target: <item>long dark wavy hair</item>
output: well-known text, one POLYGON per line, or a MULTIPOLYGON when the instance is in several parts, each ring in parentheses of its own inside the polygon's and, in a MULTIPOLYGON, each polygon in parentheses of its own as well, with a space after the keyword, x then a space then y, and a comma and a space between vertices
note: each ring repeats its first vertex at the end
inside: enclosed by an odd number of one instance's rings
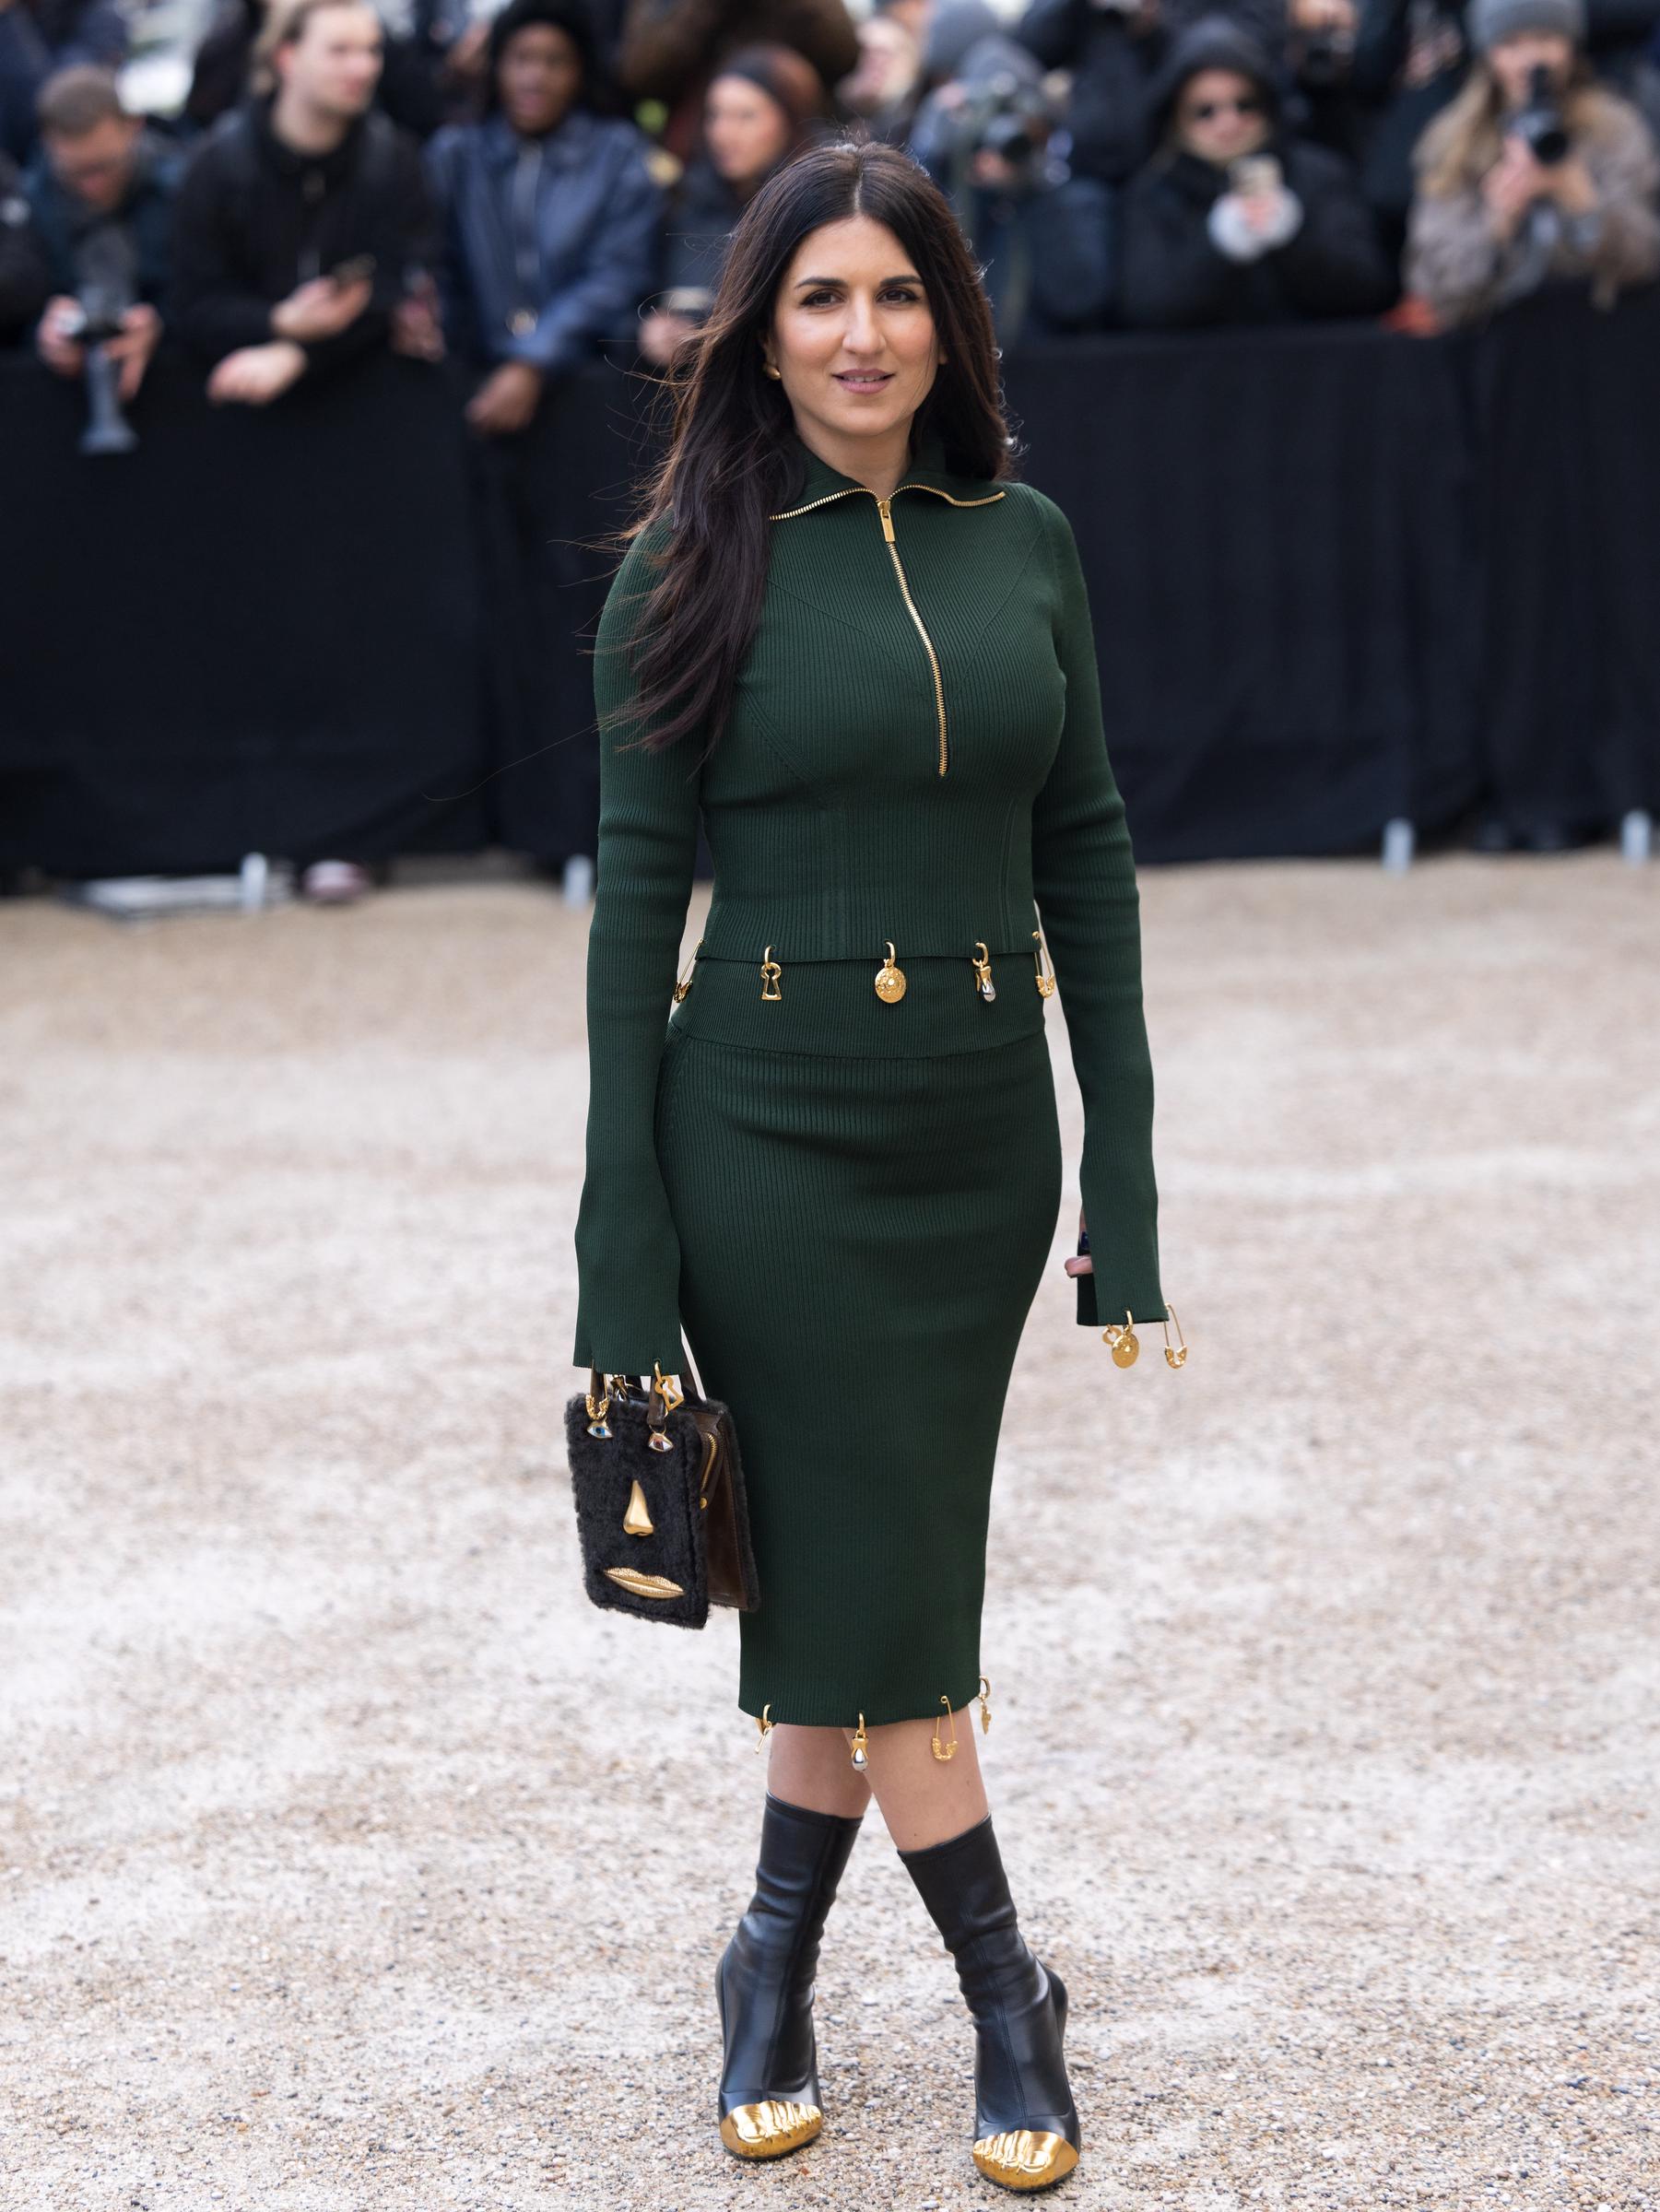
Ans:
POLYGON ((759 624, 768 567, 770 513, 794 503, 802 488, 798 455, 790 442, 795 419, 781 382, 764 376, 760 338, 770 331, 782 280, 804 238, 823 225, 862 214, 891 229, 922 278, 944 359, 912 421, 912 442, 937 433, 949 470, 987 480, 1013 476, 1012 442, 1001 399, 995 332, 980 274, 948 201, 911 157, 883 142, 840 138, 811 147, 775 171, 758 191, 732 232, 723 275, 707 322, 681 347, 671 368, 672 430, 665 456, 648 479, 643 509, 622 535, 624 545, 662 518, 672 523, 642 616, 629 711, 653 724, 640 743, 659 750, 707 722, 706 759, 727 721, 738 672, 759 624))

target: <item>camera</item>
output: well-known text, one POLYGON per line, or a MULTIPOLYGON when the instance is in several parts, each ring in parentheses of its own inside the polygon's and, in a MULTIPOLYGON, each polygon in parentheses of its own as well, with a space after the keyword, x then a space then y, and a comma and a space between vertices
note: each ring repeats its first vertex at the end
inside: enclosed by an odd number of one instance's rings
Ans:
POLYGON ((1046 143, 1052 113, 1041 90, 1009 71, 999 71, 975 89, 961 112, 957 133, 960 147, 970 156, 984 150, 997 155, 1016 171, 1016 190, 1030 190, 1036 182, 1037 159, 1046 143))
POLYGON ((1542 63, 1529 72, 1527 101, 1510 120, 1508 130, 1526 145, 1541 166, 1555 166, 1569 158, 1570 135, 1559 100, 1553 73, 1542 63))
POLYGON ((104 348, 108 341, 121 335, 126 312, 135 303, 130 250, 108 232, 98 232, 81 251, 77 320, 65 325, 65 335, 78 339, 85 348, 85 373, 89 419, 78 445, 83 453, 95 454, 130 452, 138 441, 119 402, 119 368, 104 348), (98 250, 108 240, 106 251, 98 250))

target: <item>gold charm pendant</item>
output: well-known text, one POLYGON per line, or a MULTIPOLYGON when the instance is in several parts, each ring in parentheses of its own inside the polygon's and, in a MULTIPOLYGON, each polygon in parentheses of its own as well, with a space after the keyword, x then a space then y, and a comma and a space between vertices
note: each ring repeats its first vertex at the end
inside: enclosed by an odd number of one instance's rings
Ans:
POLYGON ((1187 1355, 1187 1349, 1173 1306, 1167 1303, 1167 1318, 1164 1324, 1165 1345, 1164 1353, 1167 1362, 1172 1370, 1178 1370, 1184 1364, 1187 1355), (1170 1326, 1171 1322, 1175 1322, 1178 1340, 1176 1346, 1172 1347, 1170 1342, 1170 1326))
POLYGON ((1102 1339, 1109 1345, 1114 1363, 1123 1370, 1134 1364, 1138 1356, 1139 1343, 1134 1333, 1133 1318, 1126 1308, 1126 1324, 1110 1324, 1102 1332, 1102 1339))
POLYGON ((996 994, 991 973, 988 949, 983 940, 977 940, 978 954, 972 960, 978 992, 987 1002, 995 1000, 996 994))
POLYGON ((983 1675, 979 1677, 980 1685, 978 1694, 981 1724, 983 1734, 988 1733, 991 1723, 991 1715, 989 1708, 989 1679, 983 1675))
POLYGON ((587 1434, 597 1438, 607 1439, 614 1435, 606 1418, 610 1401, 608 1382, 603 1394, 596 1399, 591 1392, 585 1394, 585 1404, 589 1418, 587 1434))
POLYGON ((703 941, 701 936, 682 971, 680 979, 677 982, 672 994, 675 1004, 683 1001, 692 986, 690 973, 695 964, 698 953, 703 941))
POLYGON ((1035 984, 1040 995, 1046 998, 1054 993, 1057 984, 1052 968, 1045 973, 1045 949, 1040 930, 1033 930, 1032 935, 1035 941, 1034 956, 1036 962, 1035 984))
POLYGON ((782 966, 771 959, 771 948, 770 945, 765 949, 765 957, 760 966, 763 987, 760 995, 763 1000, 773 1003, 782 999, 781 982, 782 966))
POLYGON ((937 1718, 935 1724, 931 1746, 933 1758, 943 1763, 955 1757, 958 1747, 954 1717, 948 1696, 942 1693, 939 1702, 946 1707, 947 1714, 951 1723, 951 1735, 948 1743, 942 1743, 937 1718))
POLYGON ((886 1003, 894 1003, 903 996, 907 984, 907 979, 895 961, 893 941, 888 940, 888 954, 881 968, 877 971, 874 986, 877 995, 886 1003))
POLYGON ((759 1751, 774 1724, 770 1720, 770 1700, 763 1706, 762 1714, 757 1718, 758 1740, 755 1748, 759 1751))
POLYGON ((851 1752, 851 1764, 856 1771, 863 1771, 867 1768, 867 1738, 864 1714, 860 1712, 858 1724, 852 1740, 851 1752))

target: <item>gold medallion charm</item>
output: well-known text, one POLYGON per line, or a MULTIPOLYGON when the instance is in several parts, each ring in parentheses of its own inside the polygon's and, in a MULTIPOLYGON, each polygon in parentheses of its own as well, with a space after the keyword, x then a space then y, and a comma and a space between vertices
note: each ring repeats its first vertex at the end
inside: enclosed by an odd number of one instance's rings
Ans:
POLYGON ((765 949, 765 956, 760 966, 763 986, 760 995, 763 1000, 773 1002, 781 1000, 782 996, 780 982, 782 966, 771 959, 771 948, 770 945, 765 949))
POLYGON ((607 1382, 602 1395, 597 1398, 590 1392, 585 1394, 585 1403, 589 1419, 587 1433, 596 1438, 608 1439, 614 1434, 606 1418, 610 1401, 610 1393, 607 1382))
POLYGON ((942 1693, 939 1702, 945 1707, 951 1723, 951 1735, 948 1743, 941 1743, 937 1718, 936 1722, 931 1745, 933 1758, 943 1763, 954 1757, 958 1748, 954 1718, 948 1696, 942 1693))
POLYGON ((763 1706, 762 1714, 757 1718, 758 1740, 755 1748, 759 1750, 773 1726, 770 1719, 770 1700, 763 1706))
POLYGON ((690 971, 693 968, 703 939, 700 937, 684 967, 672 994, 675 1004, 683 1001, 692 986, 690 971))
POLYGON ((636 1478, 632 1483, 630 1498, 622 1524, 624 1531, 631 1535, 643 1536, 654 1533, 654 1525, 651 1519, 645 1496, 640 1481, 636 1478))
POLYGON ((888 954, 881 968, 877 971, 874 986, 877 995, 886 1003, 895 1003, 902 996, 907 987, 905 973, 896 965, 893 941, 888 940, 888 954))
POLYGON ((1122 1369, 1127 1369, 1138 1358, 1139 1343, 1134 1333, 1133 1318, 1126 1308, 1126 1324, 1110 1324, 1102 1332, 1102 1338, 1110 1347, 1114 1363, 1122 1369))
POLYGON ((863 1771, 867 1768, 867 1738, 864 1714, 860 1712, 858 1724, 852 1740, 851 1752, 851 1764, 856 1771, 863 1771))
POLYGON ((1187 1348, 1173 1306, 1167 1303, 1167 1318, 1164 1324, 1165 1345, 1164 1353, 1167 1362, 1172 1370, 1178 1370, 1184 1364, 1187 1355, 1187 1348), (1172 1347, 1170 1342, 1170 1324, 1175 1321, 1178 1339, 1176 1346, 1172 1347))
POLYGON ((983 1675, 979 1677, 980 1687, 978 1693, 981 1724, 983 1734, 988 1733, 991 1723, 991 1716, 989 1707, 989 1679, 983 1675))
POLYGON ((991 973, 988 949, 983 940, 977 940, 978 955, 972 959, 977 992, 987 1001, 995 1000, 996 994, 991 973))
POLYGON ((1036 943, 1034 952, 1036 963, 1035 983, 1040 995, 1046 998, 1054 993, 1057 984, 1052 968, 1045 973, 1045 949, 1040 930, 1033 930, 1032 935, 1036 943))

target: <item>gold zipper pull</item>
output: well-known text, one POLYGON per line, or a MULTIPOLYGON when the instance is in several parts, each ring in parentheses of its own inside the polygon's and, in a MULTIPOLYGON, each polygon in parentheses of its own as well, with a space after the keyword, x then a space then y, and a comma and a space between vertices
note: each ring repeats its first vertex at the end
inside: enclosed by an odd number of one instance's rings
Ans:
POLYGON ((890 545, 896 543, 891 513, 889 499, 878 497, 877 503, 885 542, 890 545))
POLYGON ((761 999, 773 1003, 782 999, 780 982, 782 965, 771 959, 771 947, 770 944, 765 949, 765 956, 760 966, 762 981, 761 999))
POLYGON ((978 956, 972 957, 971 963, 975 972, 977 992, 987 1001, 995 1000, 996 994, 991 973, 988 947, 983 940, 977 940, 978 956))

